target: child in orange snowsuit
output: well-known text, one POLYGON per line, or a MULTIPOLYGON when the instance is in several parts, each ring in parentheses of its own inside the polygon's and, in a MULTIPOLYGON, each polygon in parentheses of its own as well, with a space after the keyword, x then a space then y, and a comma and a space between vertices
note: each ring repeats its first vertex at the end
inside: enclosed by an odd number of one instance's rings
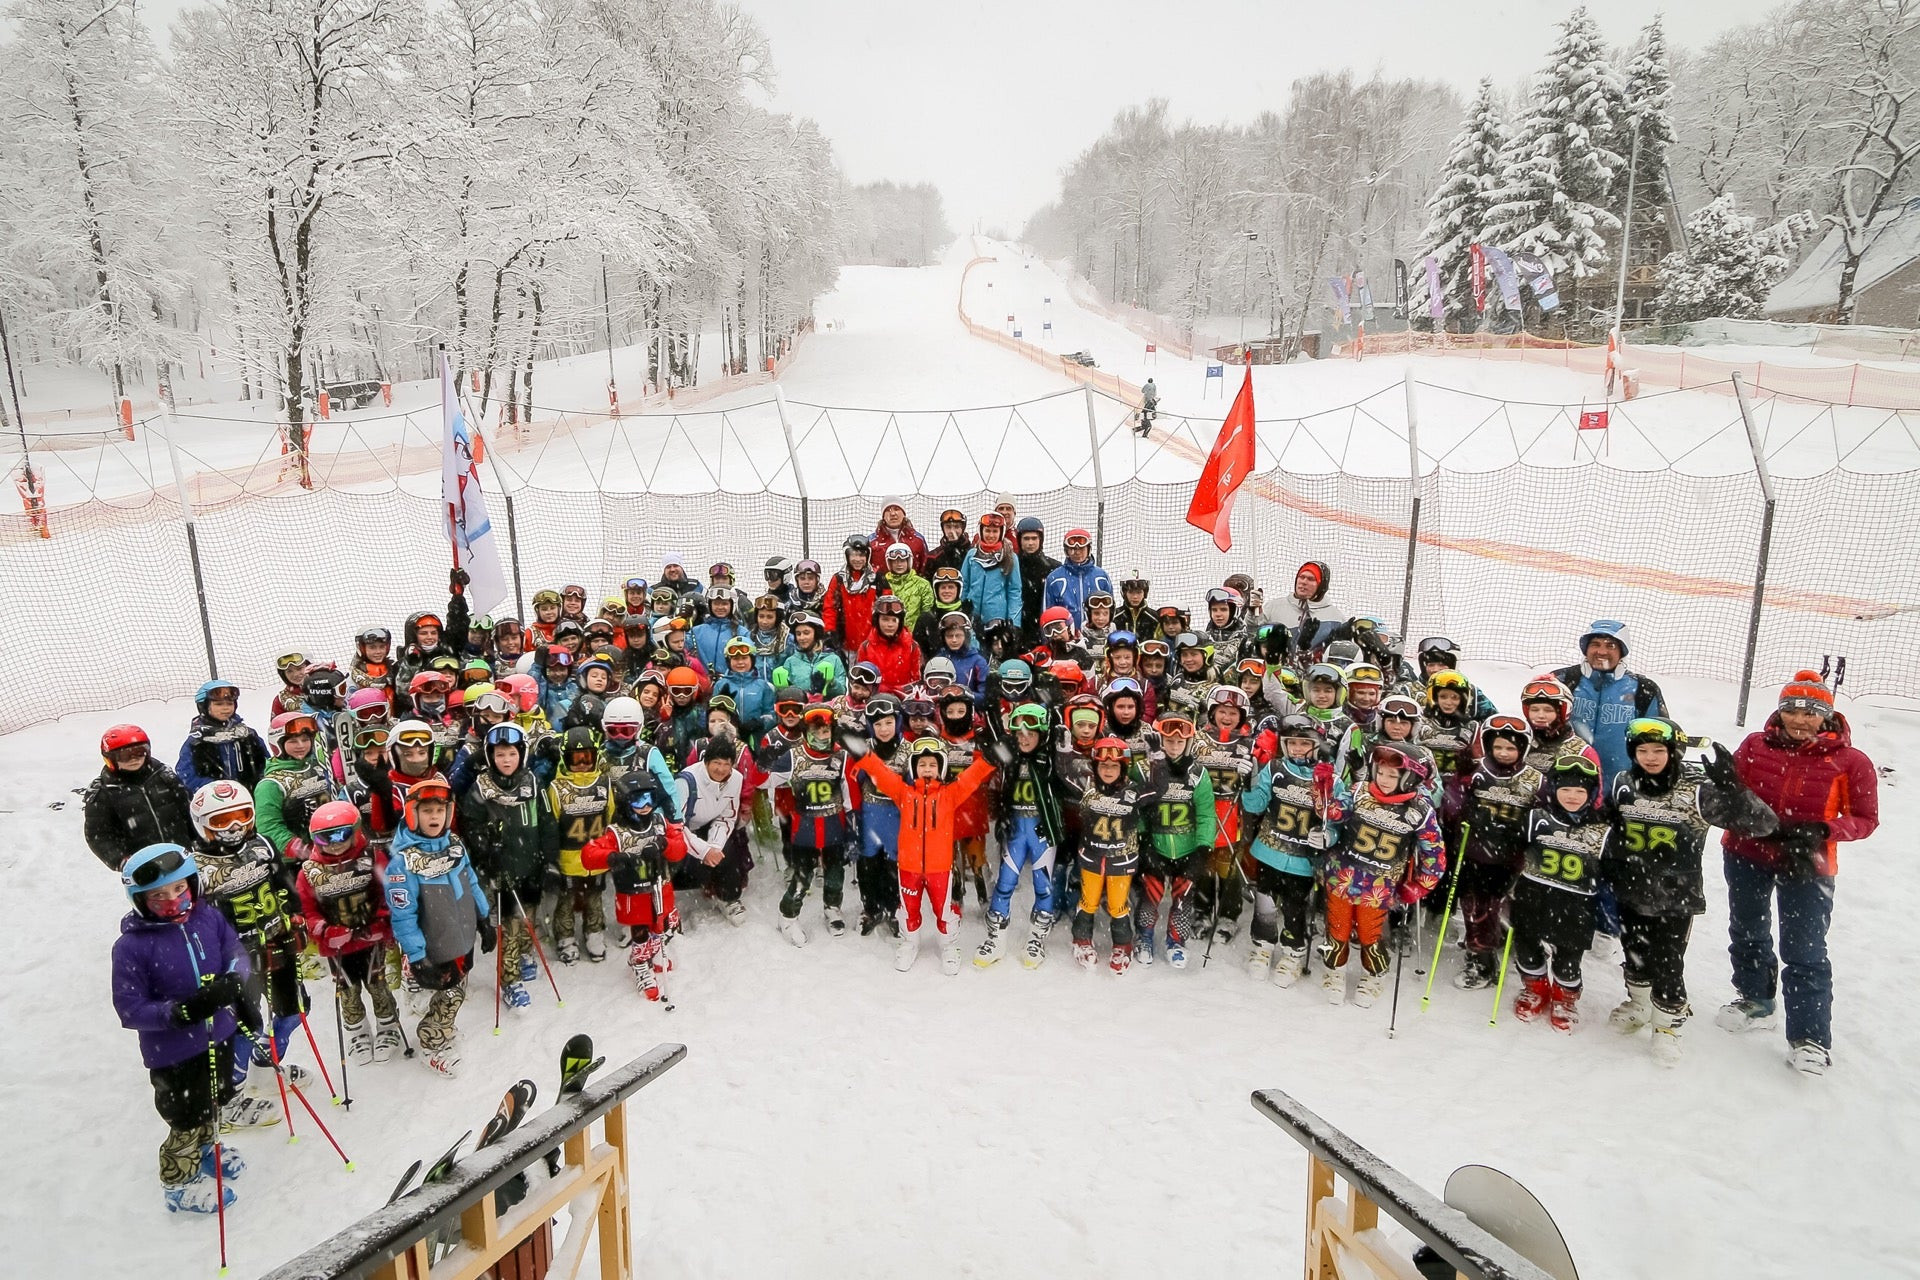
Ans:
POLYGON ((954 862, 957 816, 969 798, 993 775, 994 765, 979 756, 954 780, 945 781, 946 743, 926 736, 911 742, 907 758, 912 781, 904 780, 873 756, 862 753, 857 764, 877 789, 900 808, 897 856, 903 929, 896 953, 896 969, 908 970, 918 952, 923 903, 944 943, 943 966, 949 974, 959 972, 959 954, 947 905, 954 862))

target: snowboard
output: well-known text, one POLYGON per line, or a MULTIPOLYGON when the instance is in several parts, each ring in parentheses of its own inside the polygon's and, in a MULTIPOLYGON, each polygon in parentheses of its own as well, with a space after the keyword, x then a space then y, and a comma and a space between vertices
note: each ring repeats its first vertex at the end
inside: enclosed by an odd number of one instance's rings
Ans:
POLYGON ((1509 1175, 1487 1166, 1475 1164, 1458 1167, 1446 1182, 1444 1202, 1464 1213, 1475 1223, 1558 1280, 1578 1280, 1578 1272, 1563 1237, 1548 1211, 1529 1190, 1509 1175))

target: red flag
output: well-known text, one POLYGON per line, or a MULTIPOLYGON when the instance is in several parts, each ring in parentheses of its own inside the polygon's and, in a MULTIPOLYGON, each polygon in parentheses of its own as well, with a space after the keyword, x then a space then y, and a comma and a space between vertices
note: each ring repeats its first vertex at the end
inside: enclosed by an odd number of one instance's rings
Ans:
POLYGON ((1486 306, 1485 272, 1486 274, 1485 254, 1482 246, 1476 243, 1469 246, 1472 290, 1476 311, 1484 313, 1486 306))
POLYGON ((1578 429, 1582 431, 1591 430, 1606 430, 1609 425, 1609 411, 1605 409, 1581 411, 1578 421, 1578 429))
POLYGON ((1189 524, 1211 534, 1215 544, 1222 552, 1231 548, 1230 513, 1237 490, 1255 466, 1255 417, 1250 356, 1246 364, 1243 384, 1226 417, 1197 484, 1186 518, 1189 524))

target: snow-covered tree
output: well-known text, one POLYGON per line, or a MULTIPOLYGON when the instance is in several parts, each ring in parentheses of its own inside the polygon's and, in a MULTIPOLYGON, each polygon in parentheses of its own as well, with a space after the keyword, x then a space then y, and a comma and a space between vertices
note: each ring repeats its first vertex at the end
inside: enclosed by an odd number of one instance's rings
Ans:
POLYGON ((184 292, 185 278, 167 244, 166 229, 175 194, 161 161, 166 136, 154 123, 161 116, 157 61, 146 31, 128 0, 17 0, 6 9, 15 37, 0 50, 0 146, 16 196, 5 202, 0 224, 19 297, 29 298, 50 341, 109 375, 115 397, 126 394, 130 368, 156 365, 177 355, 177 340, 163 319, 184 292))
MULTIPOLYGON (((1473 316, 1469 245, 1485 242, 1501 157, 1507 145, 1507 132, 1491 77, 1482 80, 1460 130, 1449 147, 1441 184, 1427 202, 1428 222, 1420 241, 1426 255, 1437 258, 1448 320, 1456 322, 1473 316)), ((1419 262, 1413 263, 1411 289, 1414 316, 1428 316, 1429 296, 1426 270, 1419 262)))
POLYGON ((1491 239, 1503 249, 1528 251, 1541 257, 1569 297, 1571 313, 1578 317, 1581 281, 1595 274, 1609 255, 1606 237, 1621 226, 1611 206, 1616 176, 1626 161, 1609 145, 1617 133, 1607 105, 1621 93, 1597 27, 1583 5, 1568 15, 1546 66, 1534 81, 1528 113, 1508 144, 1489 215, 1491 239))
POLYGON ((1676 138, 1672 115, 1673 82, 1662 16, 1656 15, 1643 31, 1626 69, 1623 108, 1613 149, 1627 162, 1617 171, 1617 204, 1624 209, 1630 174, 1637 206, 1658 208, 1664 203, 1667 183, 1667 158, 1676 138))
POLYGON ((905 184, 886 181, 850 186, 846 192, 846 258, 851 262, 873 265, 928 265, 954 237, 946 220, 940 190, 931 183, 905 184))
POLYGON ((1710 318, 1758 318, 1768 294, 1791 268, 1793 251, 1815 225, 1811 215, 1799 214, 1771 227, 1756 229, 1756 218, 1740 215, 1735 197, 1729 192, 1696 211, 1686 222, 1687 251, 1671 253, 1660 263, 1657 314, 1663 322, 1675 323, 1710 318))

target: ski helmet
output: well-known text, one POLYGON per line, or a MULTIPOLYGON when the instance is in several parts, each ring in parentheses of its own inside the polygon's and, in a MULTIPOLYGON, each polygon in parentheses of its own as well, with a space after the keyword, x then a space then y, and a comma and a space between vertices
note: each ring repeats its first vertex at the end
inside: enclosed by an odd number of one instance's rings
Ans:
POLYGON ((602 696, 594 693, 582 693, 573 702, 562 722, 562 728, 569 730, 582 727, 596 731, 601 725, 606 703, 602 696))
POLYGON ((494 726, 487 731, 484 740, 484 751, 488 766, 497 769, 494 759, 494 751, 496 747, 504 745, 514 746, 521 751, 523 768, 527 765, 526 754, 527 734, 518 724, 507 723, 494 726))
POLYGON ((953 685, 957 678, 957 671, 952 661, 944 656, 936 656, 927 662, 922 672, 922 681, 929 689, 937 691, 953 685))
POLYGON ((935 781, 944 781, 947 773, 947 758, 945 745, 939 738, 928 736, 915 739, 909 746, 908 757, 910 774, 917 776, 918 761, 923 758, 934 758, 939 766, 935 781))
POLYGON ((1629 649, 1628 627, 1625 622, 1612 619, 1600 619, 1592 623, 1579 639, 1579 651, 1584 655, 1590 643, 1597 639, 1610 639, 1619 647, 1622 660, 1628 655, 1629 649))
POLYGON ((417 831, 419 827, 418 809, 423 803, 438 800, 448 805, 450 822, 453 798, 449 784, 436 773, 412 783, 405 792, 403 815, 405 825, 411 830, 417 831))
POLYGON ((1512 715, 1500 714, 1491 717, 1480 726, 1475 736, 1474 755, 1485 760, 1489 755, 1488 748, 1493 741, 1503 739, 1512 743, 1523 758, 1532 745, 1532 734, 1530 726, 1524 718, 1512 715))
POLYGON ((143 729, 136 725, 122 723, 113 725, 103 732, 100 742, 100 752, 109 769, 116 768, 111 757, 115 752, 134 747, 146 748, 151 756, 151 745, 149 737, 143 729))
POLYGON ((1018 659, 1008 659, 999 666, 998 673, 999 684, 1002 692, 1012 697, 1017 697, 1026 693, 1032 687, 1033 679, 1032 668, 1025 661, 1018 659))
POLYGON ((285 712, 273 717, 268 730, 267 739, 271 754, 276 757, 285 757, 285 739, 303 733, 317 740, 319 731, 317 720, 312 714, 305 712, 285 712))
POLYGON ((598 765, 599 747, 592 730, 584 725, 576 725, 565 730, 562 736, 561 763, 562 770, 569 773, 591 772, 598 765), (582 756, 588 757, 584 768, 576 769, 576 759, 582 756))
POLYGON ((191 853, 178 843, 162 842, 145 846, 130 856, 120 869, 123 888, 136 910, 149 919, 153 918, 145 907, 144 896, 147 892, 185 880, 190 882, 197 898, 197 864, 191 853))
POLYGON ((1047 710, 1043 705, 1035 703, 1024 703, 1013 709, 1007 720, 1008 728, 1013 731, 1030 731, 1044 736, 1048 728, 1049 717, 1047 710))
POLYGON ((1450 667, 1457 667, 1461 656, 1460 649, 1456 642, 1444 636, 1431 636, 1419 640, 1417 648, 1417 657, 1422 662, 1438 662, 1450 667))
POLYGON ((354 837, 358 830, 360 816, 357 808, 351 802, 334 800, 317 807, 308 822, 309 840, 315 857, 323 861, 330 861, 330 855, 344 855, 351 850, 354 837))
POLYGON ((637 828, 648 826, 655 813, 657 799, 652 778, 642 770, 623 775, 614 786, 615 816, 624 825, 637 828))
POLYGON ((198 711, 203 715, 207 714, 207 707, 214 693, 223 690, 231 692, 237 707, 239 688, 234 682, 222 679, 210 679, 202 684, 196 692, 194 700, 198 711))
POLYGON ((223 779, 206 783, 196 790, 190 804, 190 816, 197 833, 209 843, 226 846, 236 846, 254 835, 254 807, 251 795, 237 782, 223 779))

